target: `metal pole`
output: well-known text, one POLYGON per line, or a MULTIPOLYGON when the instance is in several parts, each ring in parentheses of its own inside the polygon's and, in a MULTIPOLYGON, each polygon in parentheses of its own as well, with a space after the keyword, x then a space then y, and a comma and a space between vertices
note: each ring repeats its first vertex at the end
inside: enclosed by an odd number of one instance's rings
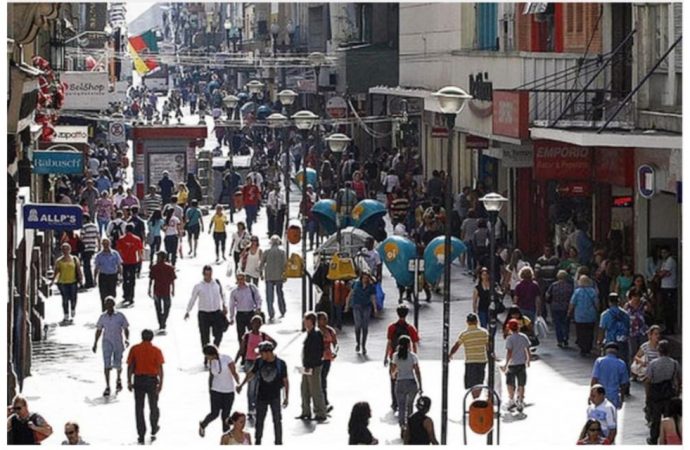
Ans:
POLYGON ((446 216, 445 231, 444 258, 444 281, 443 314, 442 379, 441 444, 446 446, 447 440, 448 410, 449 359, 448 357, 449 351, 450 301, 451 267, 451 222, 452 200, 452 159, 453 137, 453 130, 455 122, 455 114, 446 114, 447 127, 448 131, 447 167, 445 201, 446 216))
MULTIPOLYGON (((490 232, 490 297, 491 301, 489 309, 489 338, 488 373, 489 398, 493 399, 493 393, 495 386, 495 332, 496 330, 495 295, 495 227, 498 211, 489 211, 490 232)), ((487 434, 487 445, 493 445, 493 430, 487 434)))
POLYGON ((418 258, 415 259, 414 284, 414 325, 415 329, 419 330, 419 326, 418 322, 419 316, 419 282, 418 284, 419 276, 419 265, 421 260, 418 258))
MULTIPOLYGON (((306 276, 307 264, 307 250, 306 241, 307 237, 306 228, 307 224, 306 219, 306 214, 302 214, 301 220, 302 230, 302 255, 304 267, 303 266, 302 283, 302 315, 303 317, 307 310, 307 280, 306 276)), ((302 204, 306 204, 306 200, 307 194, 306 190, 307 182, 307 172, 303 166, 302 189, 302 204)), ((309 130, 304 130, 303 135, 303 150, 305 150, 302 154, 306 154, 306 140, 309 130)))
MULTIPOLYGON (((284 144, 284 134, 280 141, 280 147, 281 151, 284 145, 285 149, 285 159, 284 176, 285 198, 286 205, 285 214, 285 232, 289 226, 290 208, 290 169, 289 146, 284 144)), ((289 250, 290 243, 287 239, 287 233, 284 233, 286 237, 285 242, 286 254, 289 259, 290 255, 289 250)), ((283 152, 279 152, 280 155, 283 152)))

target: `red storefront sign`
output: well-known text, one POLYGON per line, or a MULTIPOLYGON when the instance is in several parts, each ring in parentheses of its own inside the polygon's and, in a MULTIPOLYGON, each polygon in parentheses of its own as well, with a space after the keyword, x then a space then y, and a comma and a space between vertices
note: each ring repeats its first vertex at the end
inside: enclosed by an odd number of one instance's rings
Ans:
POLYGON ((534 179, 539 180, 590 180, 592 173, 592 167, 591 148, 578 146, 551 141, 535 141, 534 146, 534 179))
POLYGON ((507 91, 493 90, 493 113, 492 117, 493 133, 499 135, 521 139, 529 139, 529 93, 526 91, 507 91))

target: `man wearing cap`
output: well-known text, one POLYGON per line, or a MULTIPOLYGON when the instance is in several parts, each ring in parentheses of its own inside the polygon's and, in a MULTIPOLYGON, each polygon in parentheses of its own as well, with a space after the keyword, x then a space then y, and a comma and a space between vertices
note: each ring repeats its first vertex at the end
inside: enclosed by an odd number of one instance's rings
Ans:
POLYGON ((283 286, 285 279, 284 272, 287 261, 286 252, 280 247, 281 239, 277 234, 270 237, 271 246, 269 250, 262 252, 260 270, 266 283, 266 298, 270 322, 274 320, 275 312, 273 303, 274 297, 274 288, 277 292, 278 304, 281 319, 286 314, 286 305, 284 297, 283 286))
POLYGON ((142 332, 142 342, 132 347, 129 352, 127 360, 128 368, 127 376, 129 392, 134 390, 136 423, 138 436, 138 443, 143 444, 146 431, 146 425, 144 415, 144 399, 148 397, 150 413, 151 436, 154 440, 159 429, 158 421, 160 414, 158 406, 158 397, 162 389, 164 375, 163 368, 164 358, 161 350, 151 343, 154 336, 153 331, 145 328, 142 332))
POLYGON ((281 389, 285 391, 282 407, 287 408, 288 404, 289 388, 287 364, 273 354, 274 346, 269 340, 260 343, 258 347, 261 359, 257 360, 250 372, 246 374, 244 379, 237 389, 238 394, 241 393, 242 387, 255 377, 259 378, 257 393, 257 415, 255 427, 255 445, 261 445, 265 420, 268 408, 270 405, 274 426, 274 445, 282 445, 281 389))
POLYGON ((518 320, 512 319, 507 323, 510 334, 506 340, 506 353, 505 364, 502 369, 506 374, 506 382, 508 390, 509 398, 507 405, 509 411, 517 407, 518 412, 522 412, 524 405, 524 396, 527 377, 526 370, 529 367, 531 355, 529 338, 524 334, 518 331, 519 325, 518 320), (516 381, 518 394, 517 401, 514 401, 516 381))
MULTIPOLYGON (((474 386, 484 384, 485 370, 488 359, 487 355, 488 351, 489 336, 488 331, 478 325, 478 316, 474 313, 469 313, 466 320, 467 327, 458 337, 448 356, 450 360, 463 344, 465 347, 465 370, 464 381, 465 389, 470 389, 474 386)), ((482 391, 478 389, 472 391, 472 396, 476 399, 482 391)))
POLYGON ((165 204, 169 203, 173 190, 175 186, 173 182, 169 177, 169 173, 166 169, 162 174, 162 178, 158 181, 158 186, 160 189, 160 194, 162 199, 162 203, 165 204))
MULTIPOLYGON (((591 385, 602 384, 606 391, 606 398, 618 409, 622 408, 623 398, 620 390, 625 390, 629 384, 629 376, 627 367, 624 361, 619 358, 618 354, 620 346, 615 342, 608 342, 605 346, 605 356, 597 358, 594 364, 592 374, 591 385)), ((628 343, 625 343, 626 348, 628 343)))

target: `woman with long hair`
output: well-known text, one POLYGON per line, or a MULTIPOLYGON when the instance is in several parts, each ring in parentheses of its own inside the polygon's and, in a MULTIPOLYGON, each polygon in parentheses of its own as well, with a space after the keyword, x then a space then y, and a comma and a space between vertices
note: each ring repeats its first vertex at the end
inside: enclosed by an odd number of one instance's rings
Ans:
POLYGON ((489 270, 485 267, 482 267, 479 272, 479 280, 473 291, 472 304, 472 309, 478 316, 481 328, 487 328, 489 320, 489 310, 491 302, 491 289, 492 289, 489 270))
POLYGON ((205 437, 205 428, 221 414, 223 432, 227 432, 229 428, 228 420, 234 399, 235 386, 239 383, 239 379, 233 359, 228 355, 220 354, 215 345, 209 344, 204 346, 203 351, 207 364, 209 372, 209 379, 211 411, 199 424, 199 436, 205 437))
POLYGON ((182 232, 180 219, 174 215, 174 208, 168 208, 165 212, 165 217, 162 229, 164 230, 165 234, 164 242, 165 250, 168 254, 168 257, 172 265, 175 266, 177 258, 179 237, 182 232))
POLYGON ((606 445, 607 443, 602 433, 601 425, 599 421, 594 419, 589 419, 585 424, 581 432, 578 440, 576 445, 606 445))
POLYGON ((353 406, 350 418, 348 423, 349 445, 377 445, 378 441, 371 433, 368 427, 371 416, 371 410, 368 402, 358 402, 353 406))
POLYGON ((241 222, 237 222, 237 231, 232 235, 231 246, 230 250, 232 254, 235 265, 235 271, 237 271, 239 267, 240 258, 242 251, 245 247, 248 242, 250 237, 249 233, 246 229, 244 222, 239 221, 241 222))
POLYGON ((422 384, 421 373, 419 368, 417 355, 410 350, 411 340, 409 336, 403 335, 398 340, 397 350, 393 355, 389 367, 391 379, 395 379, 395 391, 397 403, 398 419, 402 436, 407 424, 407 418, 412 414, 412 410, 414 399, 417 393, 422 391, 422 384))
POLYGON ((151 258, 150 265, 153 264, 155 256, 161 248, 162 240, 161 234, 164 221, 160 209, 155 209, 152 213, 148 221, 148 236, 147 241, 150 247, 150 252, 151 258))
POLYGON ((519 274, 521 269, 530 265, 528 262, 524 261, 523 253, 517 248, 513 250, 509 263, 505 267, 506 277, 509 281, 505 284, 509 287, 511 298, 514 298, 514 290, 521 280, 519 274))
POLYGON ((252 445, 251 437, 250 433, 244 431, 247 419, 246 414, 236 411, 229 417, 228 422, 232 424, 232 428, 221 436, 220 445, 252 445))
POLYGON ((263 251, 259 247, 259 238, 256 236, 252 236, 250 240, 250 246, 243 251, 241 255, 241 264, 240 268, 243 273, 245 273, 247 280, 257 286, 261 275, 261 270, 260 270, 263 251))

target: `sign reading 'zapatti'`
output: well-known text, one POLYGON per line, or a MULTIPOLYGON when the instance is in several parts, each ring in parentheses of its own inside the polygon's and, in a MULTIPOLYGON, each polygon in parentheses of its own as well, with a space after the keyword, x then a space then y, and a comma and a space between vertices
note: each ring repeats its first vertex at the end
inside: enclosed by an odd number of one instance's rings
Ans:
POLYGON ((53 204, 27 204, 23 206, 24 229, 36 229, 73 230, 82 228, 83 211, 81 206, 53 204))
POLYGON ((83 173, 83 154, 78 152, 68 151, 33 151, 33 172, 37 174, 79 174, 83 173))

